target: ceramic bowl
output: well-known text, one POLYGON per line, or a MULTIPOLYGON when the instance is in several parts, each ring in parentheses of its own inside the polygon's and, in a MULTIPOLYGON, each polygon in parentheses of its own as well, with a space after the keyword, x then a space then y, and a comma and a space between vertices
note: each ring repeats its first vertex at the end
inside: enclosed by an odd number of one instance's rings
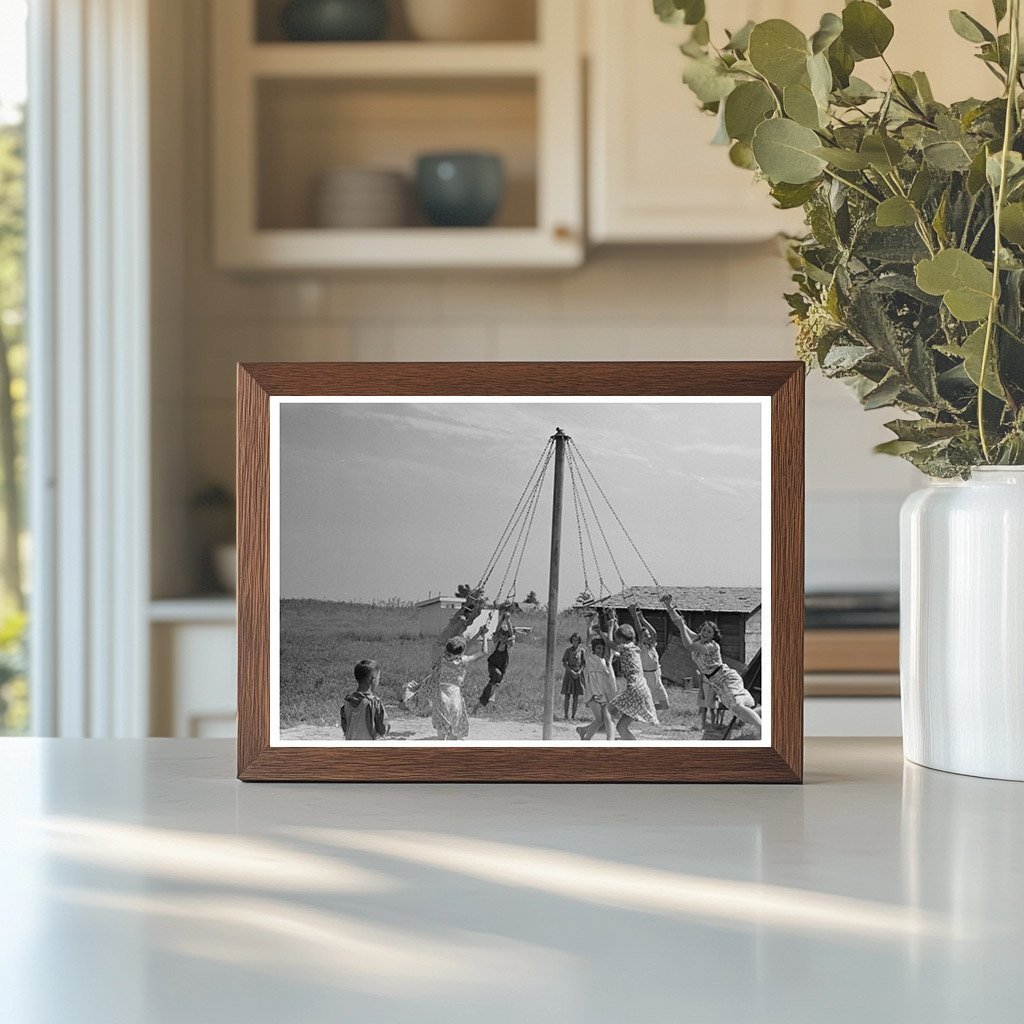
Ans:
POLYGON ((426 217, 434 226, 477 227, 487 225, 496 215, 504 195, 504 176, 502 160, 496 154, 477 152, 426 153, 418 159, 416 171, 416 191, 426 217))
POLYGON ((534 38, 534 14, 532 2, 507 0, 404 0, 404 8, 409 27, 416 38, 426 41, 475 41, 518 40, 534 38))
POLYGON ((388 19, 387 0, 291 0, 281 12, 281 23, 285 38, 294 41, 367 41, 381 39, 386 31, 388 19))
POLYGON ((319 227, 346 229, 398 228, 406 223, 408 188, 405 176, 396 172, 355 167, 331 169, 324 173, 319 182, 316 198, 316 222, 319 227))

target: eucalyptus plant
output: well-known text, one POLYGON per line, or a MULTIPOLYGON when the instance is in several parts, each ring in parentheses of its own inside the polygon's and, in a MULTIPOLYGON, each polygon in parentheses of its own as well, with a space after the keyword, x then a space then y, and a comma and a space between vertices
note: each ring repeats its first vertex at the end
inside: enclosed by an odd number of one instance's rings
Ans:
POLYGON ((683 79, 706 111, 718 118, 717 142, 728 145, 731 161, 767 180, 779 208, 803 207, 808 232, 785 243, 797 291, 787 296, 797 331, 797 350, 807 365, 850 385, 866 409, 893 407, 909 415, 886 424, 896 437, 876 450, 905 458, 933 477, 967 476, 980 464, 1024 464, 1024 141, 1020 113, 1020 0, 995 0, 989 26, 960 11, 949 11, 950 27, 969 44, 993 76, 996 96, 944 104, 936 100, 924 72, 894 70, 885 56, 895 30, 885 12, 891 0, 851 0, 839 14, 825 13, 810 37, 784 19, 750 22, 713 43, 703 0, 653 0, 661 21, 690 25, 683 79), (880 61, 889 86, 878 90, 856 75, 859 64, 880 61))

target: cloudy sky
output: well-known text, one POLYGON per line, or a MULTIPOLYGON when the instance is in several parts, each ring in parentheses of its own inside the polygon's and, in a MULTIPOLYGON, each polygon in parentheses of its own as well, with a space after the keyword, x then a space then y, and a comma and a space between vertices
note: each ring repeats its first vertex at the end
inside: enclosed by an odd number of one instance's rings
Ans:
MULTIPOLYGON (((560 426, 571 436, 661 585, 760 585, 761 407, 725 401, 710 404, 666 403, 284 403, 280 405, 280 478, 281 596, 342 600, 423 599, 430 593, 452 593, 459 582, 477 582, 550 435, 560 426)), ((532 590, 547 598, 553 472, 549 467, 519 576, 518 597, 532 590)), ((571 484, 566 473, 560 605, 570 604, 584 585, 571 484)), ((591 481, 590 492, 621 573, 628 585, 651 585, 651 579, 591 481)), ((607 589, 619 591, 619 577, 597 532, 592 533, 607 589)), ((499 562, 487 593, 493 598, 509 557, 499 562)), ((591 590, 598 589, 588 542, 583 535, 591 590)))

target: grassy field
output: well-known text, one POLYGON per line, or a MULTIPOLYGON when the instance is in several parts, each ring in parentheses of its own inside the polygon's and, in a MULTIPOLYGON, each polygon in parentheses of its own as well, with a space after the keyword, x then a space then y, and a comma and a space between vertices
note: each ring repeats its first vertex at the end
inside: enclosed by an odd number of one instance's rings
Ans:
MULTIPOLYGON (((281 727, 299 724, 328 725, 337 723, 341 699, 354 689, 353 666, 364 657, 376 660, 382 667, 380 694, 387 704, 399 703, 404 684, 428 673, 438 650, 432 638, 419 636, 416 608, 376 608, 369 605, 308 600, 281 601, 281 727)), ((542 613, 516 615, 515 625, 529 627, 532 633, 519 639, 512 652, 509 670, 500 692, 500 717, 516 720, 539 720, 541 714, 545 655, 546 616, 542 613)), ((568 612, 559 617, 557 657, 559 661, 570 636, 575 630, 585 635, 583 619, 568 612)), ((486 664, 481 661, 470 668, 465 689, 467 703, 471 705, 487 681, 486 664)))
MULTIPOLYGON (((375 659, 382 667, 380 694, 387 705, 398 705, 405 684, 428 673, 438 649, 431 637, 420 637, 415 607, 384 608, 361 604, 306 600, 286 600, 281 602, 281 673, 280 700, 282 729, 298 726, 328 727, 338 725, 341 699, 354 689, 353 666, 363 658, 375 659)), ((517 614, 513 624, 532 629, 513 648, 508 672, 498 694, 496 706, 487 712, 487 718, 523 722, 540 722, 542 715, 546 625, 545 613, 517 614)), ((648 738, 698 738, 700 733, 694 693, 669 686, 671 709, 660 714, 662 728, 642 728, 648 738)), ((558 663, 573 631, 586 635, 585 621, 572 612, 559 616, 556 652, 558 663)), ((464 691, 471 708, 488 678, 484 661, 471 666, 464 691)), ((556 688, 555 715, 561 716, 562 700, 556 688)), ((414 706, 422 716, 428 709, 414 706)), ((580 707, 581 719, 589 717, 580 707)))

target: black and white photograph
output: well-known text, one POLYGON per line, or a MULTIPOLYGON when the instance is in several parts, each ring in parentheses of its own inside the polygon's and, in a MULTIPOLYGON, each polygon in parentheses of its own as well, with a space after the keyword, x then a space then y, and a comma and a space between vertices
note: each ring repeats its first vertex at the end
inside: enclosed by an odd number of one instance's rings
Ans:
POLYGON ((586 398, 348 398, 275 397, 271 403, 271 743, 277 746, 331 746, 348 743, 530 745, 618 744, 766 745, 770 742, 768 400, 756 397, 586 398))

